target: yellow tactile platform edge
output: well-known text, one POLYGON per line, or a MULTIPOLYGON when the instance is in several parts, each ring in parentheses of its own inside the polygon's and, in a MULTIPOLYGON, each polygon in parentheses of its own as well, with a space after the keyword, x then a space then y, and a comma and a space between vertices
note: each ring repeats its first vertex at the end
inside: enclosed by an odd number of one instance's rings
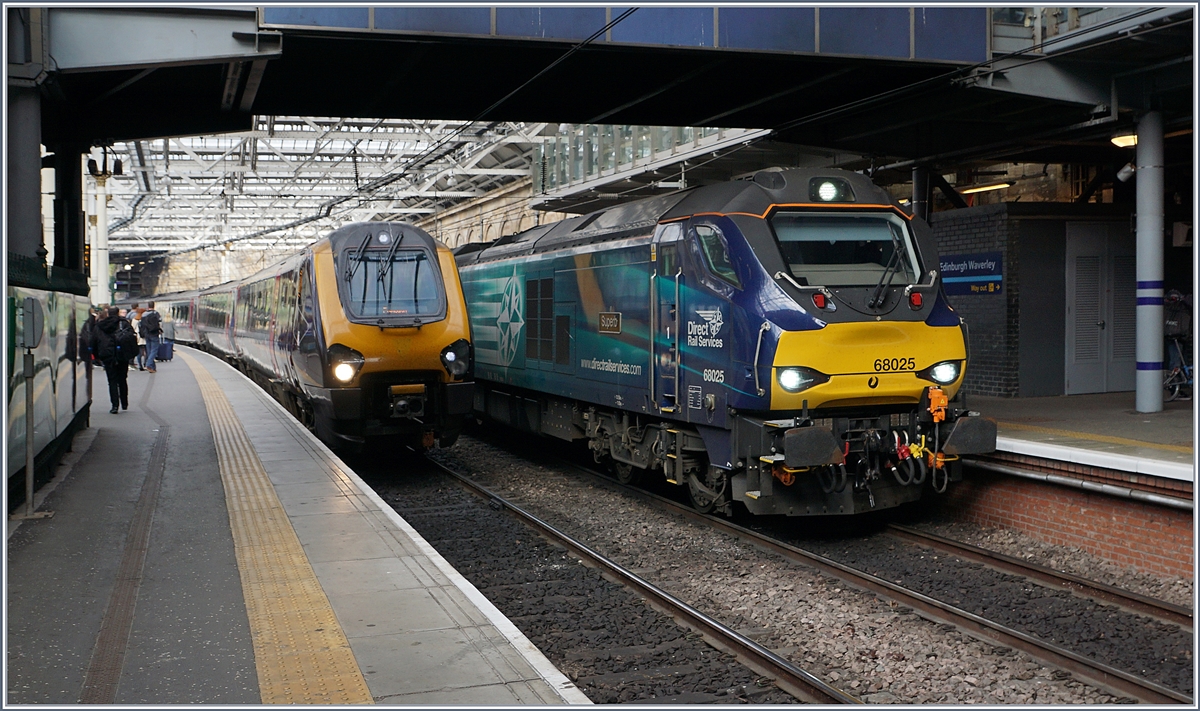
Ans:
POLYGON ((1001 428, 1037 432, 1083 440, 1087 440, 1127 446, 1143 447, 1189 454, 1193 452, 1193 448, 1181 445, 1168 445, 1112 436, 1050 428, 1000 420, 998 423, 1001 428))
POLYGON ((253 643, 261 697, 263 704, 369 704, 374 703, 355 657, 265 471, 229 401, 211 375, 194 357, 180 353, 198 381, 210 420, 220 468, 253 643))

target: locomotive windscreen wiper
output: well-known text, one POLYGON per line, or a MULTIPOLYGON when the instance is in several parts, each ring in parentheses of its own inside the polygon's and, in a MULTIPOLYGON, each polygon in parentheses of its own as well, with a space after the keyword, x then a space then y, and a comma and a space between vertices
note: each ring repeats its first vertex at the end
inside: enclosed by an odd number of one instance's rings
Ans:
POLYGON ((868 303, 869 308, 875 308, 881 305, 885 298, 885 289, 889 288, 900 263, 901 254, 903 247, 895 229, 889 229, 893 246, 893 252, 877 285, 871 299, 868 303))

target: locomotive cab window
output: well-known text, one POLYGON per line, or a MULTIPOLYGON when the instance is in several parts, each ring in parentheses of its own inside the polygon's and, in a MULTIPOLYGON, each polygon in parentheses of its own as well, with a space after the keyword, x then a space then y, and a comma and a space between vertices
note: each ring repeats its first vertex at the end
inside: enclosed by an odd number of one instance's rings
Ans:
POLYGON ((779 211, 771 217, 770 221, 783 256, 796 280, 802 285, 822 286, 873 287, 886 278, 892 284, 910 284, 916 282, 921 271, 912 236, 905 221, 895 215, 887 213, 861 214, 833 214, 826 212, 779 211))
POLYGON ((710 225, 697 225, 694 230, 700 249, 709 272, 723 280, 741 289, 741 283, 729 256, 728 249, 724 236, 714 227, 710 225))

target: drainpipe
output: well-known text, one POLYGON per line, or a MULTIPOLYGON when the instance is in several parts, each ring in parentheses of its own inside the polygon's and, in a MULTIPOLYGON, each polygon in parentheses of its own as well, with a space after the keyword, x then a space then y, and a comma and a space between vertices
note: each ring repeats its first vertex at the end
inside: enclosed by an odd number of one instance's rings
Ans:
POLYGON ((921 166, 914 166, 912 170, 913 191, 912 198, 912 212, 913 216, 928 222, 929 218, 929 181, 928 168, 921 166))
POLYGON ((1163 125, 1161 112, 1154 111, 1144 115, 1137 124, 1136 173, 1136 273, 1137 285, 1136 330, 1136 411, 1144 413, 1163 411, 1162 367, 1164 340, 1163 305, 1163 281, 1164 267, 1163 228, 1164 224, 1163 125))

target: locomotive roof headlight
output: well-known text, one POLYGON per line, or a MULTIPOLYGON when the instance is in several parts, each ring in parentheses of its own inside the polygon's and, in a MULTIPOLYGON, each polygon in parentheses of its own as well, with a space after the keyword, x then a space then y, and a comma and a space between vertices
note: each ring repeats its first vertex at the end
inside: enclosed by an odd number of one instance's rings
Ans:
POLYGON ((441 360, 446 371, 456 379, 463 377, 470 370, 471 362, 471 348, 469 342, 464 339, 460 339, 441 350, 441 360))
POLYGON ((940 362, 915 374, 922 379, 930 380, 940 385, 947 385, 953 383, 959 378, 962 368, 962 362, 957 360, 940 362))
POLYGON ((777 376, 780 387, 788 392, 794 393, 799 392, 828 381, 829 377, 817 371, 807 368, 795 367, 779 368, 777 376))
POLYGON ((359 352, 340 344, 332 344, 329 349, 329 358, 334 378, 339 382, 345 384, 351 382, 357 376, 365 361, 364 356, 359 352))
POLYGON ((849 182, 842 178, 830 177, 826 178, 818 177, 810 179, 809 188, 809 197, 811 201, 820 203, 855 202, 855 196, 849 182))

